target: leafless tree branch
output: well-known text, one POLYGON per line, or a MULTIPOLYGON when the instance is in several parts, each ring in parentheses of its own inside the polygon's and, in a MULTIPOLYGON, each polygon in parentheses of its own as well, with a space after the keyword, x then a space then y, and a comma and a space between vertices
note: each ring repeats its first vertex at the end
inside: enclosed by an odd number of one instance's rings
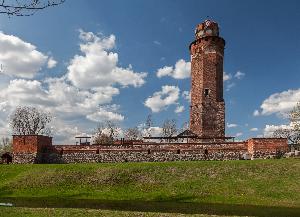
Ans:
POLYGON ((10 125, 14 134, 19 135, 50 135, 51 131, 48 125, 51 121, 52 120, 52 116, 48 113, 34 107, 25 106, 23 107, 17 107, 16 109, 10 117, 10 125))
POLYGON ((45 9, 45 8, 59 5, 65 2, 67 0, 1 0, 0 3, 0 14, 6 14, 9 16, 29 16, 33 15, 36 11, 45 9))

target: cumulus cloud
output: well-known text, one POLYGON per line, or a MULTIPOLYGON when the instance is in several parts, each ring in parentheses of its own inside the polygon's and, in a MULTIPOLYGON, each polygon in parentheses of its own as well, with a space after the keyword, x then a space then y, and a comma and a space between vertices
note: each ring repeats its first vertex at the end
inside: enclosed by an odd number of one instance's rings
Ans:
POLYGON ((277 114, 283 115, 293 109, 293 108, 300 100, 300 89, 295 89, 297 90, 289 90, 278 93, 273 94, 263 101, 260 107, 261 111, 255 110, 254 112, 254 116, 262 115, 266 115, 277 114))
POLYGON ((226 82, 224 81, 228 81, 232 78, 231 74, 227 74, 226 72, 223 72, 223 81, 226 82))
MULTIPOLYGON (((88 120, 88 121, 101 122, 108 120, 117 121, 121 121, 125 118, 118 111, 119 107, 115 105, 107 106, 111 103, 114 96, 119 94, 119 89, 112 87, 99 87, 94 90, 81 90, 69 84, 62 78, 59 79, 51 78, 44 81, 17 79, 11 80, 7 87, 1 90, 0 91, 0 108, 1 112, 0 116, 0 120, 5 120, 17 106, 22 105, 22 106, 27 105, 37 107, 51 112, 55 116, 56 124, 54 124, 55 139, 61 141, 65 141, 70 138, 70 133, 75 130, 74 124, 66 124, 70 121, 74 122, 79 121, 76 125, 80 125, 88 120), (66 135, 61 135, 62 130, 66 135)), ((0 128, 5 128, 1 124, 0 128)), ((75 136, 73 132, 71 137, 75 136)))
POLYGON ((258 128, 251 128, 250 131, 253 132, 258 131, 258 128))
POLYGON ((103 108, 100 107, 98 111, 92 114, 88 115, 87 116, 88 119, 95 122, 113 121, 118 121, 116 122, 122 121, 124 120, 124 116, 113 112, 112 111, 108 111, 103 108))
POLYGON ((166 76, 170 76, 176 79, 182 79, 189 78, 191 73, 191 63, 186 61, 182 59, 181 59, 177 61, 174 67, 172 66, 166 66, 162 68, 158 69, 158 70, 156 73, 157 77, 162 78, 160 77, 166 76))
POLYGON ((52 57, 51 56, 48 60, 47 64, 47 68, 52 69, 50 68, 54 68, 57 64, 57 61, 52 57))
POLYGON ((11 35, 7 35, 0 31, 0 63, 2 68, 1 73, 14 77, 27 78, 33 78, 41 69, 45 65, 48 58, 46 55, 37 50, 35 46, 15 36, 11 35))
POLYGON ((253 112, 253 116, 259 116, 260 114, 258 110, 256 110, 253 112))
POLYGON ((67 77, 72 83, 74 85, 79 88, 88 89, 100 86, 107 86, 111 85, 118 84, 122 86, 130 86, 139 87, 145 83, 145 77, 148 75, 145 72, 139 73, 133 71, 131 66, 124 68, 118 66, 118 54, 111 51, 115 46, 115 36, 111 35, 107 37, 96 35, 91 32, 85 32, 81 29, 79 38, 83 41, 80 44, 80 51, 83 53, 80 55, 75 55, 70 62, 68 69, 67 77))
POLYGON ((274 132, 279 129, 290 129, 288 130, 292 129, 292 126, 290 125, 286 125, 282 124, 284 125, 266 125, 263 132, 265 138, 266 137, 272 137, 274 132))
POLYGON ((185 107, 184 109, 184 106, 180 105, 178 105, 175 110, 174 112, 176 113, 180 113, 184 111, 185 107))
POLYGON ((176 104, 179 98, 180 89, 178 87, 174 86, 164 85, 166 86, 162 86, 162 90, 154 93, 152 96, 148 97, 144 103, 145 106, 150 108, 152 111, 153 112, 159 112, 162 110, 166 109, 169 105, 176 104))
POLYGON ((191 102, 191 92, 189 91, 183 91, 182 93, 182 97, 189 102, 191 102))
POLYGON ((142 136, 146 136, 150 135, 154 137, 157 137, 162 135, 163 129, 160 127, 154 126, 152 127, 151 127, 147 129, 143 129, 142 132, 142 136))
POLYGON ((227 127, 230 128, 235 128, 239 125, 233 123, 229 124, 231 123, 227 123, 227 127))

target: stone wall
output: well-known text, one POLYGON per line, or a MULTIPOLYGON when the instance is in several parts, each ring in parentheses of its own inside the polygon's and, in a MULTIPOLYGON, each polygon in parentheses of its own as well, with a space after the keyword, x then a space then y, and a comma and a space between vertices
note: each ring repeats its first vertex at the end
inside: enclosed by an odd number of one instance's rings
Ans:
POLYGON ((288 149, 287 140, 283 139, 276 139, 256 138, 241 142, 227 142, 203 143, 142 143, 101 145, 52 145, 52 141, 50 137, 36 136, 14 136, 13 143, 13 163, 88 163, 97 162, 101 163, 114 162, 152 162, 175 161, 188 161, 211 160, 236 160, 243 159, 250 154, 252 159, 259 158, 272 158, 282 156, 288 149))
POLYGON ((98 163, 121 162, 154 162, 177 161, 188 161, 211 160, 238 160, 243 158, 244 151, 232 151, 210 152, 205 152, 205 150, 183 151, 164 151, 132 150, 109 150, 111 151, 99 152, 101 153, 93 152, 71 152, 63 153, 62 155, 54 153, 44 156, 44 162, 47 163, 98 163))
POLYGON ((289 150, 288 145, 287 139, 281 138, 254 138, 247 140, 248 146, 248 152, 252 155, 252 159, 258 158, 260 159, 273 158, 280 157, 289 150))

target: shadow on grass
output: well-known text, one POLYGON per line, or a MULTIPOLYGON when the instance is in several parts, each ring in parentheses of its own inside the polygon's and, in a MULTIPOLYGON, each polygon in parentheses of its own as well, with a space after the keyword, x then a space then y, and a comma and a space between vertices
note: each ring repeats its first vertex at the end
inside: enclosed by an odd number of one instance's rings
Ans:
POLYGON ((162 202, 146 201, 117 201, 86 199, 51 198, 40 198, 0 198, 0 203, 12 203, 16 207, 43 208, 80 208, 99 209, 114 210, 129 211, 152 212, 177 213, 188 214, 197 214, 220 215, 250 216, 267 217, 279 217, 300 216, 300 208, 276 207, 245 205, 231 205, 221 204, 201 203, 197 203, 166 201, 162 202))

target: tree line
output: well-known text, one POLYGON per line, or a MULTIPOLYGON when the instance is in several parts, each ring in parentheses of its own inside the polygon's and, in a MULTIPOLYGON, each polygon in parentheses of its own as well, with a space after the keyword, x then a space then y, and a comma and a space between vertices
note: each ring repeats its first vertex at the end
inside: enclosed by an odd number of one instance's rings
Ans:
MULTIPOLYGON (((121 130, 117 123, 110 121, 106 121, 99 124, 93 132, 93 144, 112 144, 115 140, 119 139, 122 133, 122 137, 126 140, 141 140, 145 137, 160 136, 163 137, 172 137, 185 130, 188 129, 188 123, 185 123, 179 130, 177 127, 177 121, 174 119, 166 119, 162 124, 159 135, 155 131, 155 126, 153 120, 152 115, 148 115, 145 121, 142 125, 128 128, 124 130, 121 130)), ((21 106, 16 108, 14 112, 10 116, 10 125, 13 135, 43 135, 50 136, 52 135, 50 124, 52 120, 52 116, 50 113, 34 107, 26 106, 21 106)), ((278 129, 273 132, 273 137, 280 138, 287 138, 290 144, 296 144, 300 145, 300 102, 288 113, 289 121, 289 126, 284 128, 284 127, 278 129)), ((9 138, 4 137, 0 142, 0 152, 10 149, 11 143, 9 138)))

